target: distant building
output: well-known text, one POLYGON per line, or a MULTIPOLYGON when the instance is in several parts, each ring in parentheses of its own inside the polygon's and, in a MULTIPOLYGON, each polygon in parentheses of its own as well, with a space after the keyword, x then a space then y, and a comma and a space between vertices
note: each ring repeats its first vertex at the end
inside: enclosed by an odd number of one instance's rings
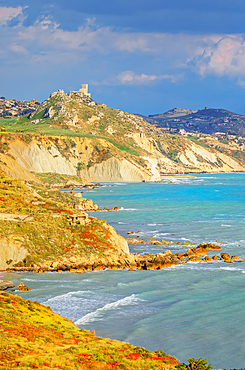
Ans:
POLYGON ((88 84, 81 84, 81 89, 79 89, 79 92, 82 93, 90 98, 91 97, 91 93, 88 93, 88 84))

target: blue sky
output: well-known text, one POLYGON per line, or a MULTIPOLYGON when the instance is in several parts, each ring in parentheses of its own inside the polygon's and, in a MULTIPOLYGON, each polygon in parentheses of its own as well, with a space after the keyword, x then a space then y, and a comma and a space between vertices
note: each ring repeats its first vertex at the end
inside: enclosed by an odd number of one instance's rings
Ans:
POLYGON ((201 109, 205 107, 223 108, 245 115, 244 95, 245 91, 245 0, 109 0, 102 2, 98 0, 38 0, 0 0, 0 95, 9 99, 26 100, 36 99, 43 102, 51 92, 60 89, 67 91, 79 89, 82 83, 88 83, 94 100, 112 107, 134 113, 148 114, 161 113, 175 107, 194 109, 201 109))

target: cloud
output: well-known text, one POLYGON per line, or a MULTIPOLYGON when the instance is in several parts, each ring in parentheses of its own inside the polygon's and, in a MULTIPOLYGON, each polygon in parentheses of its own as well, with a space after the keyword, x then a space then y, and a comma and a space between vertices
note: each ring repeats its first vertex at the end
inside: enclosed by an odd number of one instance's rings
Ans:
POLYGON ((117 75, 116 80, 119 84, 130 85, 135 85, 148 84, 157 81, 168 79, 172 82, 177 82, 177 77, 176 77, 172 75, 153 75, 139 74, 139 75, 132 71, 128 70, 120 73, 117 75))
MULTIPOLYGON (((100 60, 107 57, 108 64, 115 63, 116 59, 126 61, 130 66, 140 65, 139 61, 143 60, 146 70, 154 70, 156 64, 159 74, 140 74, 134 66, 135 72, 127 70, 118 74, 114 79, 104 76, 103 84, 147 84, 163 80, 168 80, 175 83, 181 74, 195 73, 204 77, 210 74, 221 76, 239 77, 245 75, 245 43, 242 35, 207 34, 205 35, 158 33, 131 32, 98 25, 94 18, 88 19, 76 30, 63 29, 51 16, 42 16, 29 26, 20 23, 14 27, 10 27, 8 23, 11 19, 21 16, 24 8, 19 7, 0 7, 0 27, 2 24, 3 36, 0 41, 0 58, 12 58, 11 53, 18 53, 29 59, 28 63, 39 64, 43 63, 53 65, 57 63, 66 65, 70 61, 78 64, 84 61, 90 62, 91 58, 100 60), (130 62, 134 58, 133 64, 130 62), (162 70, 165 74, 160 74, 162 70)), ((118 66, 114 66, 114 76, 118 71, 118 66)), ((119 62, 119 70, 123 70, 119 62)))
POLYGON ((239 77, 237 84, 239 86, 243 88, 245 88, 245 81, 240 78, 239 77))
POLYGON ((94 81, 93 80, 92 85, 109 85, 113 86, 118 85, 148 85, 155 82, 163 80, 169 80, 173 83, 174 83, 178 82, 181 77, 180 75, 178 76, 170 75, 166 74, 162 75, 149 75, 142 73, 143 74, 138 74, 133 71, 129 70, 126 71, 120 72, 118 75, 110 77, 106 79, 105 79, 101 82, 94 81))
POLYGON ((10 50, 16 53, 21 54, 27 54, 27 50, 21 45, 15 44, 11 44, 10 46, 10 50))
POLYGON ((203 51, 200 55, 196 56, 191 60, 190 59, 189 64, 193 64, 197 68, 199 75, 204 76, 210 74, 215 74, 221 76, 227 75, 231 77, 243 75, 245 74, 245 43, 243 39, 242 35, 228 35, 223 37, 214 44, 207 47, 203 51))
POLYGON ((22 14, 23 7, 19 6, 15 8, 11 7, 0 7, 0 25, 4 25, 8 22, 22 14))

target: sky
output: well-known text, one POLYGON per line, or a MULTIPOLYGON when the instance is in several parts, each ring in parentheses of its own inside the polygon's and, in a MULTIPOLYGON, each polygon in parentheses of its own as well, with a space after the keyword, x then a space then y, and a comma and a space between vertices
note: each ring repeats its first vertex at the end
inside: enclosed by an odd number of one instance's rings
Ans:
POLYGON ((57 89, 62 89, 66 92, 79 90, 81 84, 87 83, 93 99, 110 107, 133 113, 148 115, 161 113, 176 107, 186 108, 196 110, 206 107, 221 108, 245 115, 244 93, 245 95, 245 0, 108 0, 104 1, 96 0, 0 0, 0 95, 8 99, 27 100, 36 99, 41 102, 57 89))

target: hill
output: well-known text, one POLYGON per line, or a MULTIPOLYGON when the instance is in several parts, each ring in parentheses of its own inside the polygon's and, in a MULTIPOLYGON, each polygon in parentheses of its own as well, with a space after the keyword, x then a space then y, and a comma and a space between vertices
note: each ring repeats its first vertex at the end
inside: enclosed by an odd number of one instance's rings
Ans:
MULTIPOLYGON (((95 181, 99 182, 116 181, 159 181, 162 176, 167 173, 180 173, 244 171, 245 163, 244 146, 245 142, 244 138, 233 135, 201 135, 189 133, 181 136, 179 131, 170 133, 145 121, 142 117, 118 110, 109 108, 104 104, 99 104, 92 100, 90 96, 79 90, 66 93, 61 89, 52 94, 31 113, 19 117, 0 119, 0 166, 5 173, 15 177, 19 177, 38 182, 40 177, 45 181, 45 175, 50 178, 49 173, 79 177, 81 182, 95 181)), ((168 116, 178 115, 180 120, 187 111, 177 109, 169 112, 168 116)))
POLYGON ((236 135, 245 136, 245 116, 231 112, 227 110, 223 109, 217 109, 207 108, 200 110, 196 111, 192 111, 187 109, 178 108, 174 108, 162 114, 151 115, 147 117, 142 117, 147 121, 152 124, 156 124, 160 126, 160 127, 176 129, 183 129, 187 131, 194 131, 203 133, 208 134, 213 134, 219 132, 223 133, 227 133, 231 132, 236 135))

